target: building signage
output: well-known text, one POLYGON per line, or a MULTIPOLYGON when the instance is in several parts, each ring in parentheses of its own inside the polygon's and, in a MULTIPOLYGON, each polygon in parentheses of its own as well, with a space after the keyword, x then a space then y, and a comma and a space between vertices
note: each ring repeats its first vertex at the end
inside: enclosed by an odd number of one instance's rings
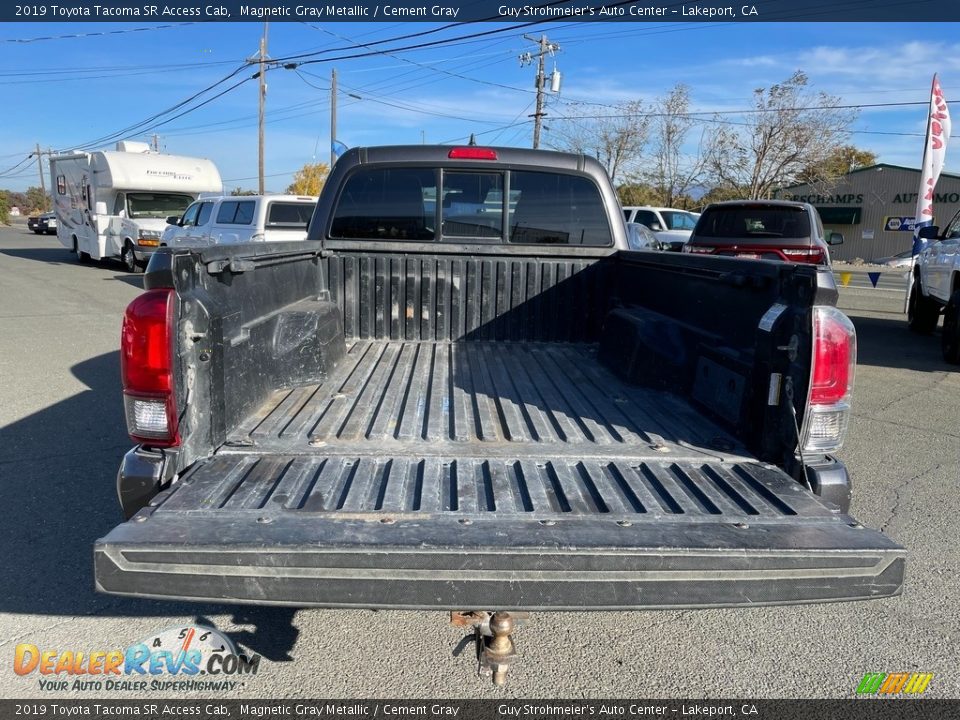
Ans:
POLYGON ((914 232, 915 217, 891 216, 884 217, 884 231, 895 231, 914 232))

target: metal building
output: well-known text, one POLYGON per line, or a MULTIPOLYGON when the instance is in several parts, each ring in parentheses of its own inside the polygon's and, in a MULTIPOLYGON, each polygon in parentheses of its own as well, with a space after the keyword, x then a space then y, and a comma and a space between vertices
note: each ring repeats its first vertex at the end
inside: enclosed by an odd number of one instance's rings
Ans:
MULTIPOLYGON (((808 202, 817 208, 826 230, 843 233, 845 243, 830 249, 833 260, 871 259, 893 255, 911 249, 914 217, 920 178, 920 170, 887 164, 878 164, 850 172, 826 189, 812 185, 796 185, 782 189, 776 196, 781 199, 808 202)), ((943 227, 960 207, 960 175, 942 173, 937 185, 934 200, 935 223, 943 227)))

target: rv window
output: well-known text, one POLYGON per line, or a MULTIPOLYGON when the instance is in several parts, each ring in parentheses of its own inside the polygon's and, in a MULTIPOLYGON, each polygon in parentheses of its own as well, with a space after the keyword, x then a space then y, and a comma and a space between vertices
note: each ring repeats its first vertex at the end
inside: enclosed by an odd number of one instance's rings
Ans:
POLYGON ((249 224, 253 221, 255 201, 226 201, 221 204, 216 220, 217 224, 249 224))
POLYGON ((177 193, 140 193, 128 192, 127 197, 127 207, 128 215, 131 219, 148 218, 165 218, 182 213, 185 208, 194 200, 191 196, 177 193))
POLYGON ((59 195, 66 195, 66 184, 64 175, 57 175, 57 190, 59 195))
POLYGON ((115 202, 113 213, 114 216, 120 216, 124 213, 125 207, 125 195, 122 193, 118 193, 115 202))

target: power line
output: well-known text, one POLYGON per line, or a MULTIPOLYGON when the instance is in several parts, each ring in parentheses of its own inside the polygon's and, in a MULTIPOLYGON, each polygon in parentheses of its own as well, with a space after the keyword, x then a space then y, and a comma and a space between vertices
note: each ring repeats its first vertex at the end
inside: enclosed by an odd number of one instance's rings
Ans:
POLYGON ((43 41, 65 39, 71 39, 103 36, 177 28, 197 24, 199 24, 194 22, 186 22, 184 23, 170 24, 115 30, 80 33, 50 36, 43 36, 28 38, 1 38, 0 42, 6 43, 25 44, 43 41))
MULTIPOLYGON (((87 148, 101 146, 132 132, 146 132, 160 125, 182 116, 187 113, 182 113, 166 120, 162 123, 147 128, 143 126, 188 104, 202 95, 231 79, 248 66, 243 64, 219 80, 195 93, 184 100, 139 122, 76 147, 87 148)), ((211 100, 221 96, 252 78, 245 78, 235 85, 225 91, 187 111, 191 112, 206 104, 211 100)))

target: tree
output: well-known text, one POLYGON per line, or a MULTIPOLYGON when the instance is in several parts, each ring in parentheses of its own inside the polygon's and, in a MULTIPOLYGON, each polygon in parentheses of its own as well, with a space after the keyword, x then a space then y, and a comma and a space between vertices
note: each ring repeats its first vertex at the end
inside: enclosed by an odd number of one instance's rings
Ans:
POLYGON ((230 193, 231 196, 250 196, 258 194, 253 190, 246 190, 238 186, 233 189, 230 193))
POLYGON ((825 163, 844 143, 851 125, 858 115, 856 110, 838 108, 839 98, 810 90, 807 74, 797 71, 784 82, 754 91, 753 112, 746 115, 742 124, 733 125, 718 117, 718 127, 708 138, 705 163, 715 185, 736 190, 739 196, 746 199, 770 198, 778 187, 797 183, 804 170, 825 163))
POLYGON ((647 184, 636 182, 629 182, 619 185, 616 189, 622 206, 655 206, 660 204, 660 195, 657 189, 647 184))
POLYGON ((0 191, 0 224, 9 225, 9 200, 7 191, 0 191))
MULTIPOLYGON (((687 196, 692 188, 698 184, 702 176, 706 158, 700 147, 696 155, 689 155, 684 150, 695 121, 689 114, 690 106, 690 92, 687 86, 678 83, 668 94, 657 99, 654 104, 651 129, 652 139, 652 157, 642 174, 658 193, 654 203, 668 207, 679 207, 682 196, 687 196)), ((699 140, 702 147, 703 134, 699 140)))
POLYGON ((877 156, 871 151, 861 149, 851 145, 844 145, 836 148, 832 154, 819 164, 812 164, 803 169, 798 176, 798 181, 803 183, 829 185, 850 172, 876 164, 877 156))
POLYGON ((617 105, 612 112, 602 115, 597 115, 595 107, 574 103, 569 116, 561 117, 558 128, 553 124, 563 138, 560 147, 569 151, 596 157, 603 166, 614 183, 619 179, 626 167, 639 161, 647 141, 650 118, 641 101, 637 100, 617 105))
POLYGON ((32 186, 27 188, 26 195, 27 212, 32 212, 37 211, 44 212, 50 210, 50 198, 40 187, 32 186))
POLYGON ((307 163, 299 170, 294 174, 293 181, 287 188, 286 192, 290 194, 314 196, 319 195, 323 187, 325 181, 329 173, 329 168, 327 164, 319 162, 317 163, 307 163))

